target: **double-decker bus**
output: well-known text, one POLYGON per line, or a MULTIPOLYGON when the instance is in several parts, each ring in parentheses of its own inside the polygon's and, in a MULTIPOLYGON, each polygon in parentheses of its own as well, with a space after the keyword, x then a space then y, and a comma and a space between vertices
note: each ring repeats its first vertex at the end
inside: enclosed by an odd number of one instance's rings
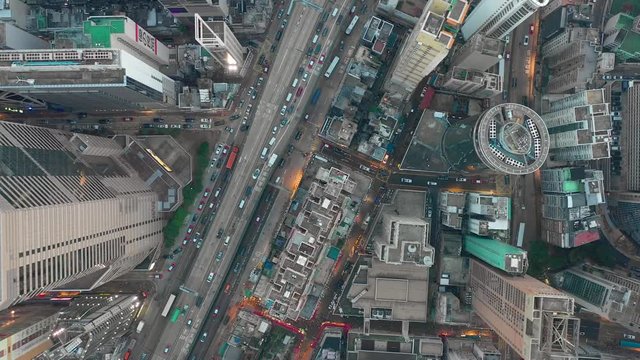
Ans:
POLYGON ((179 308, 175 308, 172 313, 170 320, 173 324, 174 323, 177 321, 181 314, 181 309, 179 308))
POLYGON ((162 317, 166 317, 168 314, 176 298, 176 295, 174 294, 170 294, 170 296, 161 314, 162 317))
POLYGON ((351 34, 351 33, 356 25, 359 19, 358 15, 354 16, 351 22, 347 28, 345 32, 347 35, 351 34))

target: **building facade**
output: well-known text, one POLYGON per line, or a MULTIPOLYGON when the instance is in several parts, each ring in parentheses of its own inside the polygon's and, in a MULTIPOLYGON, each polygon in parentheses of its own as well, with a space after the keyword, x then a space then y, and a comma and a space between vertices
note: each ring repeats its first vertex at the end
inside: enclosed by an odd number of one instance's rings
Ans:
POLYGON ((46 303, 48 304, 39 303, 20 306, 15 306, 0 312, 0 326, 2 330, 0 337, 0 359, 5 360, 9 359, 18 360, 30 360, 39 354, 53 346, 49 336, 56 324, 60 310, 65 308, 57 304, 46 303))
POLYGON ((486 71, 497 64, 503 57, 505 50, 505 42, 501 40, 491 38, 481 34, 477 33, 465 42, 465 44, 458 48, 452 60, 452 65, 480 71, 486 71))
POLYGON ((385 87, 390 91, 397 91, 406 96, 410 95, 422 80, 426 76, 436 69, 436 68, 448 54, 455 41, 455 36, 467 10, 466 1, 460 0, 453 5, 448 0, 429 0, 418 23, 404 43, 390 70, 390 75, 386 81, 385 87))
POLYGON ((199 14, 195 14, 195 40, 208 51, 219 66, 229 75, 238 75, 243 76, 246 71, 245 62, 245 49, 241 45, 225 21, 208 21, 202 18, 199 14))
POLYGON ((531 109, 520 104, 506 103, 489 109, 478 115, 454 122, 446 129, 443 140, 443 154, 452 169, 466 173, 487 172, 513 174, 528 174, 540 168, 547 158, 549 147, 549 134, 544 123, 538 114, 531 109))
POLYGON ((605 203, 602 171, 579 168, 556 168, 543 170, 541 186, 543 191, 542 226, 542 240, 559 247, 570 248, 580 246, 598 240, 600 236, 599 228, 601 223, 601 219, 597 212, 596 207, 600 204, 605 203))
POLYGON ((473 294, 472 306, 478 316, 486 323, 524 360, 535 360, 547 358, 577 358, 576 349, 579 343, 579 319, 574 317, 574 299, 559 291, 527 275, 520 277, 514 277, 484 264, 472 258, 470 266, 470 285, 473 294))
POLYGON ((472 11, 462 27, 462 33, 465 39, 468 39, 476 33, 480 33, 495 39, 502 39, 519 25, 525 21, 540 8, 546 6, 550 0, 482 0, 472 11))
POLYGON ((551 143, 550 158, 555 161, 566 161, 593 160, 611 157, 610 141, 612 125, 609 104, 604 102, 604 89, 595 89, 593 90, 586 90, 557 100, 549 101, 548 111, 541 115, 549 131, 551 143))
POLYGON ((158 195, 132 168, 124 159, 124 150, 115 140, 6 122, 0 122, 0 217, 0 254, 1 258, 0 305, 2 309, 50 289, 89 290, 116 278, 129 271, 154 254, 162 239, 163 220, 158 214, 158 195))
POLYGON ((222 20, 229 15, 229 5, 227 0, 161 0, 159 1, 174 17, 190 21, 196 14, 200 14, 203 17, 208 18, 212 18, 212 20, 222 20))
POLYGON ((621 128, 620 150, 622 153, 622 174, 623 188, 629 191, 640 192, 640 96, 640 86, 630 86, 625 93, 621 96, 622 105, 621 128))

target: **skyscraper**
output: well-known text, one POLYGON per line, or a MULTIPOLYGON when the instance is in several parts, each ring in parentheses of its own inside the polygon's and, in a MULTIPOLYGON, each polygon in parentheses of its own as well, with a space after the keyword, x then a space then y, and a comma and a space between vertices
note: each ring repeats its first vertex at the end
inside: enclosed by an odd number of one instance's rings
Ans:
POLYGON ((452 168, 458 171, 467 172, 479 172, 486 171, 510 174, 528 174, 540 168, 547 158, 549 147, 549 136, 546 126, 538 114, 528 107, 519 104, 507 103, 491 108, 478 115, 454 122, 445 132, 442 146, 444 155, 452 168))
POLYGON ((492 38, 498 39, 502 39, 514 29, 528 18, 540 8, 548 4, 550 0, 482 0, 472 11, 462 27, 462 33, 465 39, 468 39, 476 33, 480 33, 492 38))
POLYGON ((457 31, 468 10, 468 3, 464 0, 460 0, 453 2, 445 0, 428 0, 418 23, 404 43, 390 70, 390 75, 385 86, 389 91, 398 91, 407 97, 414 90, 423 78, 433 71, 448 54, 454 43, 457 31))
POLYGON ((505 41, 490 38, 481 34, 475 34, 463 45, 457 49, 455 54, 452 59, 452 65, 480 71, 485 71, 497 64, 502 59, 505 49, 505 41))
POLYGON ((246 69, 244 66, 244 56, 245 50, 241 45, 225 21, 205 21, 199 14, 195 14, 195 40, 208 51, 222 68, 228 73, 243 76, 246 69))
POLYGON ((470 278, 469 282, 472 292, 472 306, 477 315, 484 321, 524 360, 534 360, 554 358, 564 359, 577 358, 576 350, 579 342, 579 319, 574 317, 574 299, 555 289, 527 275, 523 277, 513 277, 472 258, 470 262, 470 278))
POLYGON ((609 104, 604 102, 604 89, 594 89, 584 91, 555 100, 549 102, 549 110, 541 115, 550 133, 550 158, 555 161, 568 161, 591 160, 607 158, 611 156, 610 142, 612 126, 609 104))
POLYGON ((162 239, 163 220, 157 213, 163 209, 162 193, 180 191, 180 187, 168 188, 166 183, 170 177, 159 168, 145 167, 155 162, 143 148, 130 142, 126 148, 112 139, 17 124, 3 121, 0 126, 0 310, 49 289, 89 290, 116 278, 129 271, 146 259, 150 260, 162 239), (149 176, 143 180, 133 166, 143 166, 149 176), (143 164, 132 164, 134 160, 143 164))
POLYGON ((160 0, 159 2, 175 17, 185 19, 190 21, 196 13, 204 17, 211 18, 215 20, 224 20, 225 17, 229 15, 229 5, 227 0, 160 0))

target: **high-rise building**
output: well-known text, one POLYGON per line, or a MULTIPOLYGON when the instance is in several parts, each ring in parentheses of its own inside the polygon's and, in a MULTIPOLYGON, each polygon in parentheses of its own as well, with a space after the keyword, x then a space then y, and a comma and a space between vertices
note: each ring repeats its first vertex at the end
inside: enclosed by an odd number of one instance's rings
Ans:
POLYGON ((225 21, 205 21, 199 14, 195 14, 195 40, 208 51, 219 65, 223 68, 226 73, 230 74, 243 76, 246 71, 244 56, 245 50, 241 45, 225 21))
POLYGON ((390 75, 385 86, 390 91, 396 91, 406 96, 410 95, 424 77, 433 71, 448 54, 454 43, 457 31, 468 10, 468 3, 464 0, 453 1, 443 0, 429 0, 424 8, 421 17, 413 31, 405 41, 390 70, 390 75))
POLYGON ((514 29, 526 20, 540 8, 546 6, 550 0, 482 0, 472 11, 462 27, 462 33, 465 39, 468 39, 478 32, 492 38, 498 39, 502 39, 514 29))
POLYGON ((512 103, 507 103, 495 106, 479 114, 455 122, 449 126, 445 132, 443 140, 443 150, 444 156, 452 168, 458 171, 471 173, 485 171, 509 174, 527 174, 533 172, 542 166, 547 157, 549 149, 549 134, 543 121, 535 111, 523 105, 512 103))
POLYGON ((10 50, 0 51, 0 89, 35 97, 60 106, 70 111, 105 110, 103 111, 122 110, 159 109, 177 105, 177 92, 176 83, 170 78, 125 50, 111 49, 60 49, 58 50, 10 50))
MULTIPOLYGON (((173 173, 190 172, 190 158, 176 149, 172 154, 177 161, 183 162, 185 169, 180 169, 170 161, 163 162, 162 155, 153 153, 151 143, 140 144, 130 137, 111 139, 36 127, 2 121, 0 125, 0 236, 1 275, 0 288, 0 310, 48 290, 89 290, 114 279, 131 270, 145 260, 151 261, 162 239, 163 220, 159 212, 173 209, 181 203, 181 198, 176 196, 183 187, 172 178, 173 173), (167 169, 170 165, 176 168, 170 173, 167 169)), ((165 151, 172 148, 170 143, 162 142, 159 146, 165 151)))
POLYGON ((612 192, 607 199, 608 201, 610 215, 613 222, 621 231, 633 239, 636 243, 640 245, 640 216, 640 192, 612 192))
POLYGON ((478 98, 491 98, 502 93, 502 85, 503 81, 501 76, 497 74, 462 68, 458 66, 453 66, 451 70, 444 75, 440 81, 440 85, 443 89, 478 98))
POLYGON ((640 47, 637 45, 640 40, 640 16, 633 17, 625 13, 621 12, 609 18, 603 30, 605 37, 602 45, 606 49, 615 52, 616 58, 620 61, 625 61, 633 59, 640 59, 640 47))
POLYGON ((567 295, 527 275, 515 277, 473 259, 470 263, 470 286, 472 290, 472 306, 477 315, 486 323, 521 357, 525 360, 552 359, 577 359, 576 349, 579 343, 580 321, 574 317, 574 299, 567 295))
POLYGON ((554 275, 553 280, 554 286, 574 296, 577 303, 588 311, 608 320, 616 322, 632 331, 636 331, 640 325, 640 314, 637 310, 637 305, 640 300, 640 281, 624 274, 620 274, 613 271, 595 266, 585 264, 580 267, 571 268, 554 275))
POLYGON ((170 12, 172 16, 190 21, 196 13, 206 18, 212 18, 212 20, 222 20, 229 15, 229 5, 227 0, 160 0, 159 2, 170 12))
POLYGON ((502 58, 505 51, 505 42, 501 40, 491 38, 478 33, 474 35, 463 45, 457 49, 452 61, 452 65, 480 71, 485 71, 497 64, 502 58))
POLYGON ((621 104, 622 116, 618 113, 614 113, 614 120, 621 122, 621 135, 619 151, 620 149, 622 157, 621 175, 624 189, 629 191, 640 192, 640 95, 640 86, 636 85, 628 88, 621 96, 621 104))
POLYGON ((546 66, 550 71, 550 79, 547 85, 546 93, 560 93, 571 92, 573 93, 585 90, 592 79, 598 65, 598 60, 601 59, 600 38, 598 29, 588 28, 568 28, 562 33, 558 35, 544 44, 542 53, 546 66))
POLYGON ((612 124, 609 109, 609 104, 604 102, 604 89, 595 89, 584 91, 556 100, 549 101, 548 111, 540 115, 550 132, 550 158, 555 161, 569 161, 592 160, 611 157, 610 145, 612 124))
POLYGON ((466 213, 469 217, 466 221, 466 230, 471 233, 481 236, 493 236, 497 234, 501 234, 506 235, 511 220, 509 216, 510 212, 511 204, 510 198, 481 194, 472 192, 467 194, 466 201, 466 213))
POLYGON ((58 323, 50 338, 54 345, 52 349, 46 351, 34 358, 38 360, 75 359, 83 359, 90 355, 113 352, 116 348, 121 337, 130 330, 131 325, 137 314, 142 303, 136 295, 119 294, 121 295, 99 296, 87 295, 78 297, 72 301, 70 305, 59 314, 58 323))
POLYGON ((600 236, 599 226, 601 222, 600 215, 597 214, 596 205, 605 203, 602 171, 579 168, 557 168, 543 170, 541 186, 543 191, 542 226, 542 240, 562 248, 570 248, 580 246, 598 240, 600 236))

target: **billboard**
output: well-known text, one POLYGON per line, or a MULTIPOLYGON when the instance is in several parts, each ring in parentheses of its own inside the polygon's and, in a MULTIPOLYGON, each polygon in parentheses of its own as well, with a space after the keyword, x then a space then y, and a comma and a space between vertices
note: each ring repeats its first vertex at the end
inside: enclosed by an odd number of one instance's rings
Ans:
MULTIPOLYGON (((125 30, 126 39, 122 39, 131 45, 152 56, 155 60, 164 64, 169 64, 169 48, 157 39, 141 26, 140 26, 132 20, 126 17, 125 30)), ((124 48, 122 49, 126 50, 128 49, 124 48)))

